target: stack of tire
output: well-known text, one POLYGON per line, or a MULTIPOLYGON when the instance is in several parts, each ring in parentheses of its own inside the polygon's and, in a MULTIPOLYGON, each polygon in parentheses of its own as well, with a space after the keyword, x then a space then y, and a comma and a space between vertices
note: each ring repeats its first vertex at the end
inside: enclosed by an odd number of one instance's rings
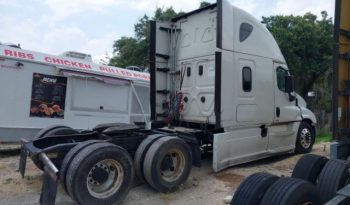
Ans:
MULTIPOLYGON (((236 191, 231 202, 231 205, 305 205, 320 205, 326 203, 335 196, 337 191, 344 187, 349 183, 350 177, 349 171, 350 167, 350 163, 343 160, 328 160, 326 157, 309 154, 301 157, 294 169, 291 177, 280 177, 267 173, 256 173, 246 178, 240 185, 236 191)), ((350 204, 350 202, 348 201, 341 204, 350 204)))
MULTIPOLYGON (((65 192, 74 200, 79 204, 83 205, 112 204, 119 204, 124 200, 132 186, 135 174, 142 181, 143 181, 159 192, 171 192, 177 189, 180 185, 186 181, 190 173, 192 165, 192 159, 191 150, 188 144, 180 138, 175 136, 166 136, 162 134, 149 135, 138 143, 136 148, 132 141, 138 140, 140 136, 126 136, 120 131, 129 129, 124 127, 110 126, 113 124, 103 124, 94 128, 93 131, 107 135, 113 138, 108 142, 104 140, 90 140, 79 143, 58 159, 51 158, 59 168, 59 180, 65 192), (129 148, 136 151, 130 152, 129 148)), ((61 125, 55 125, 42 130, 38 134, 36 138, 39 139, 62 135, 77 134, 77 130, 61 125)), ((37 159, 33 159, 39 168, 43 169, 42 163, 37 159)), ((91 131, 84 131, 78 133, 91 133, 91 131)))

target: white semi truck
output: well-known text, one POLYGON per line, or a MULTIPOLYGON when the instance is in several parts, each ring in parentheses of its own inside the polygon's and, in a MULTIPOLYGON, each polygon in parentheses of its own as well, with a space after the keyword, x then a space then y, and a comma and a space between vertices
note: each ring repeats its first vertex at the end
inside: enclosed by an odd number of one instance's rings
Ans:
POLYGON ((57 182, 60 181, 68 194, 79 204, 117 204, 124 199, 130 188, 135 172, 138 178, 160 192, 172 192, 188 178, 192 165, 199 167, 203 154, 212 153, 214 171, 219 171, 233 165, 284 153, 292 152, 305 153, 311 151, 315 138, 315 116, 306 106, 305 101, 293 91, 293 79, 289 72, 287 64, 275 40, 266 28, 252 16, 244 11, 231 5, 227 0, 218 0, 216 3, 173 19, 169 22, 151 22, 150 53, 150 75, 151 79, 150 104, 152 127, 148 129, 143 129, 133 125, 121 124, 100 124, 90 131, 76 133, 72 128, 60 126, 43 129, 37 135, 37 140, 23 142, 20 164, 20 172, 24 175, 26 159, 28 155, 45 172, 41 204, 51 204, 55 201, 57 182))

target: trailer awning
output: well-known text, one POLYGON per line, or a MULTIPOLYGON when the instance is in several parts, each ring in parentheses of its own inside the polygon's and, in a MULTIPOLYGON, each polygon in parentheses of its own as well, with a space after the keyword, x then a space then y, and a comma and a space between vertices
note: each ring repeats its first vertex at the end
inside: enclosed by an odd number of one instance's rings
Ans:
POLYGON ((61 67, 57 67, 62 74, 67 77, 71 77, 88 78, 94 78, 94 79, 102 81, 108 84, 119 85, 129 85, 131 82, 129 80, 117 78, 105 76, 100 75, 96 74, 82 72, 65 69, 61 67))

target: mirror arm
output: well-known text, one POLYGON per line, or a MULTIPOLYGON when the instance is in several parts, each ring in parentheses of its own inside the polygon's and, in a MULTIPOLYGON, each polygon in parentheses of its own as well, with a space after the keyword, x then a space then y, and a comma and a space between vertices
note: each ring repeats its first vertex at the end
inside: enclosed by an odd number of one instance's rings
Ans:
POLYGON ((289 97, 289 101, 291 102, 295 100, 296 100, 296 96, 294 95, 291 94, 293 93, 288 93, 289 97))

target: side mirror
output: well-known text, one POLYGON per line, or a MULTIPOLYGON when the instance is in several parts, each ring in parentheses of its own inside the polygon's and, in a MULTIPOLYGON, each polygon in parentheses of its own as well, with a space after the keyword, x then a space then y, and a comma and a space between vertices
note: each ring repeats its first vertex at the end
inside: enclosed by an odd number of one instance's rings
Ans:
POLYGON ((289 97, 290 102, 291 101, 293 101, 297 98, 293 95, 292 94, 294 91, 294 77, 289 75, 287 76, 285 76, 285 92, 288 93, 289 97))
POLYGON ((285 76, 285 92, 288 93, 292 93, 294 90, 294 83, 293 76, 285 76))

